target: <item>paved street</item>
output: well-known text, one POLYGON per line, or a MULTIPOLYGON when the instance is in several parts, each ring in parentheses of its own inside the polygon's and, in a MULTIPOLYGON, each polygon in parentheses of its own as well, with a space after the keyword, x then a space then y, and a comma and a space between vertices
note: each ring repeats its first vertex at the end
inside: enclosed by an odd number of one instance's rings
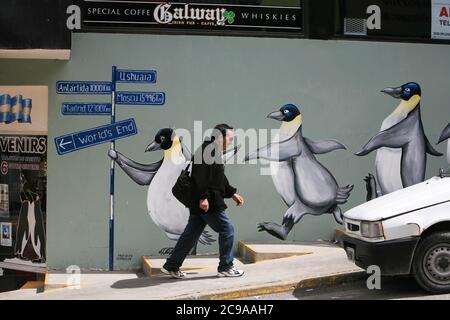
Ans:
POLYGON ((297 289, 293 291, 277 294, 263 295, 241 299, 244 300, 261 300, 265 299, 270 300, 328 300, 332 299, 347 300, 362 300, 397 299, 406 300, 410 299, 425 300, 450 300, 450 294, 436 295, 429 295, 416 284, 413 278, 403 277, 386 277, 381 280, 381 290, 368 290, 365 281, 359 281, 340 285, 335 287, 312 289, 297 289))

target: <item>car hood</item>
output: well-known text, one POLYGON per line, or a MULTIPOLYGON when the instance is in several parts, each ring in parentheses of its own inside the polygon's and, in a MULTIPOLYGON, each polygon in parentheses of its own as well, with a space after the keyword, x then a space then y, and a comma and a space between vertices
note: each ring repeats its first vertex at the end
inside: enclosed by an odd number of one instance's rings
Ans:
POLYGON ((434 177, 423 182, 388 194, 359 205, 351 209, 344 213, 344 217, 349 219, 371 221, 376 221, 388 218, 405 212, 412 211, 435 204, 446 201, 450 201, 450 177, 441 178, 439 177, 434 177))

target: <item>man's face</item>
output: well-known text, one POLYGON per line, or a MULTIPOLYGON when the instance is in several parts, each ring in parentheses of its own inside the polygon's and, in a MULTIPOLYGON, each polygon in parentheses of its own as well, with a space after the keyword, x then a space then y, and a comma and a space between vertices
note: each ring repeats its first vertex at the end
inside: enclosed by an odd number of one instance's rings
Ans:
POLYGON ((234 132, 232 129, 228 129, 227 128, 225 137, 224 137, 221 135, 220 134, 217 143, 218 141, 219 146, 222 145, 223 150, 226 150, 229 145, 233 142, 234 136, 234 132))

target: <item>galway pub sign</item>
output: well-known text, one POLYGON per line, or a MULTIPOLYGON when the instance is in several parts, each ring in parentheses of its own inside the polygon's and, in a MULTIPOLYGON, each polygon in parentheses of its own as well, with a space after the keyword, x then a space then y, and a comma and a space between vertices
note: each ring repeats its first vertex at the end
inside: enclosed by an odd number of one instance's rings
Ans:
POLYGON ((167 2, 109 1, 84 0, 83 11, 83 22, 84 28, 95 27, 109 27, 113 28, 130 27, 140 28, 144 27, 192 29, 235 30, 261 30, 302 32, 303 15, 301 6, 293 7, 237 5, 226 4, 174 3, 167 2))

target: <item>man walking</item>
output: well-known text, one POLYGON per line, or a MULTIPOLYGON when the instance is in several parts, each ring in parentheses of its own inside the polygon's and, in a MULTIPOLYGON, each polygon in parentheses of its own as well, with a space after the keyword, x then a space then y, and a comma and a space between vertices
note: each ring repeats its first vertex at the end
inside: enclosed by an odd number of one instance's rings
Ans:
POLYGON ((186 228, 178 240, 172 253, 162 268, 162 272, 176 278, 185 278, 186 274, 180 271, 181 265, 207 225, 219 235, 219 256, 218 277, 237 277, 242 276, 244 272, 235 268, 233 264, 234 227, 230 219, 224 210, 227 208, 223 198, 232 198, 238 206, 242 206, 244 202, 243 197, 236 193, 236 189, 230 185, 224 173, 224 166, 222 158, 223 152, 233 140, 233 128, 226 124, 215 125, 211 140, 203 142, 202 146, 195 152, 191 172, 195 187, 194 205, 190 210, 190 216, 186 228))

